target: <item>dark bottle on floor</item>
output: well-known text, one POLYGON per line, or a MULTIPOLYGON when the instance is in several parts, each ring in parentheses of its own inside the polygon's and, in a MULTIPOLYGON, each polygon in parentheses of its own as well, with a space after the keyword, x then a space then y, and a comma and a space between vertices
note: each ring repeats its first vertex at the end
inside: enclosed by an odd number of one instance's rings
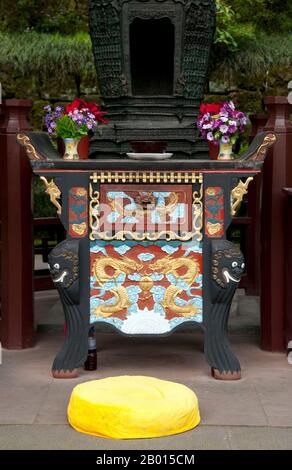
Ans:
POLYGON ((96 343, 95 328, 96 327, 92 326, 89 331, 88 340, 88 355, 86 360, 84 364, 84 369, 88 371, 93 371, 97 369, 97 358, 96 343))

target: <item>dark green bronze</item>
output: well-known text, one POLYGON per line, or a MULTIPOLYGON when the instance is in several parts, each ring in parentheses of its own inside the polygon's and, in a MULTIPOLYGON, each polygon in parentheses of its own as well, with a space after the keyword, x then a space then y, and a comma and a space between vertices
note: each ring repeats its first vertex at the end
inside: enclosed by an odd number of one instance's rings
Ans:
POLYGON ((206 144, 195 139, 195 122, 200 103, 203 97, 207 78, 209 59, 215 28, 215 0, 89 0, 89 9, 90 31, 99 85, 110 122, 109 126, 100 128, 102 136, 98 132, 92 140, 91 157, 103 157, 107 154, 117 154, 122 155, 131 150, 131 141, 167 141, 167 151, 174 152, 178 158, 192 157, 207 158, 206 144))

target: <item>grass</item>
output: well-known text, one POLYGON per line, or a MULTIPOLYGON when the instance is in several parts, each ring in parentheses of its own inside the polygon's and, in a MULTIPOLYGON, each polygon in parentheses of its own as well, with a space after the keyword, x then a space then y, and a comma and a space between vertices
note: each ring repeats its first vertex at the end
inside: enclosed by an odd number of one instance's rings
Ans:
POLYGON ((85 74, 95 78, 95 73, 91 42, 89 35, 85 33, 80 33, 73 36, 67 36, 56 34, 48 34, 32 32, 11 34, 0 32, 0 68, 4 70, 10 70, 23 77, 36 76, 44 80, 53 74, 57 75, 59 80, 65 80, 68 74, 80 76, 85 74))
POLYGON ((259 34, 254 40, 246 41, 242 41, 238 51, 228 54, 217 62, 216 66, 212 71, 212 76, 219 79, 224 82, 231 82, 238 74, 245 75, 247 81, 249 76, 263 77, 269 74, 270 71, 282 67, 291 67, 291 79, 292 77, 292 34, 285 35, 273 35, 259 34))
MULTIPOLYGON (((0 32, 0 69, 12 71, 16 74, 25 77, 33 76, 45 80, 55 74, 60 81, 65 81, 68 75, 81 76, 86 76, 95 80, 96 75, 94 65, 90 36, 86 33, 80 33, 76 35, 68 36, 57 34, 48 34, 32 32, 11 34, 0 32)), ((262 33, 253 40, 242 40, 239 46, 239 50, 235 52, 229 52, 222 55, 222 49, 219 58, 215 57, 211 65, 212 75, 224 82, 229 81, 239 74, 246 75, 247 79, 249 75, 262 76, 268 73, 270 69, 277 67, 292 67, 292 35, 266 35, 262 33)))

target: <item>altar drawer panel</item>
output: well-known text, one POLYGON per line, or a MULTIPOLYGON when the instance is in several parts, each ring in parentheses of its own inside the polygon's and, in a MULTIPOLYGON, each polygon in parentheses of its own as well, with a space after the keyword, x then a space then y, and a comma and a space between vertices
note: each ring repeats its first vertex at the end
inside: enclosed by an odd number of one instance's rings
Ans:
POLYGON ((102 213, 100 230, 103 231, 111 231, 116 232, 124 230, 139 232, 159 232, 163 230, 171 230, 175 233, 183 233, 191 230, 192 226, 192 185, 163 185, 145 184, 141 185, 133 184, 122 185, 108 184, 100 184, 100 197, 102 213))

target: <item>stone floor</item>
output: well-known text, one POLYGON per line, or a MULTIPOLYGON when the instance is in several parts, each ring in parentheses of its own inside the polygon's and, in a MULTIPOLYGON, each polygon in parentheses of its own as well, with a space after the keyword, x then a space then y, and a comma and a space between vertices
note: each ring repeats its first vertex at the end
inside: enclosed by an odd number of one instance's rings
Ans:
POLYGON ((284 354, 261 352, 258 343, 258 328, 256 322, 257 299, 245 298, 240 292, 233 307, 230 341, 241 362, 243 377, 239 382, 222 382, 212 379, 202 351, 203 343, 202 333, 198 330, 185 333, 178 333, 162 338, 127 338, 114 333, 98 333, 98 371, 92 373, 81 370, 79 378, 70 380, 55 380, 50 375, 51 363, 62 341, 63 334, 61 330, 62 319, 55 293, 38 297, 37 306, 38 323, 43 324, 38 333, 36 346, 28 351, 3 351, 3 362, 0 368, 0 449, 92 449, 99 450, 122 449, 193 449, 292 449, 292 368, 284 354), (67 423, 66 410, 71 391, 76 384, 84 381, 118 375, 146 375, 183 383, 195 391, 199 399, 202 421, 199 427, 186 433, 165 438, 121 441, 97 438, 76 432, 67 423), (246 320, 237 317, 241 317, 245 310, 246 320))

